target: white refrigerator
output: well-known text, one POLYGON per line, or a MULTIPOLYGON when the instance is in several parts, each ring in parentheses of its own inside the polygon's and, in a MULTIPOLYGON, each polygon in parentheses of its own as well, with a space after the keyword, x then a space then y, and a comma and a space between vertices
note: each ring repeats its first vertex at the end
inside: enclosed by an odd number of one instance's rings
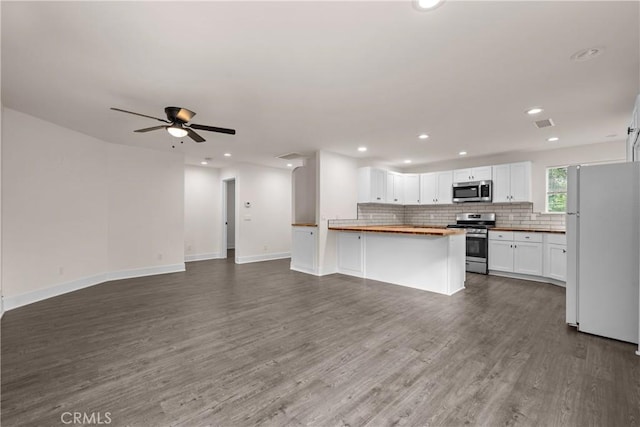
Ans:
POLYGON ((568 171, 567 220, 567 268, 566 297, 567 323, 576 326, 580 331, 633 343, 639 343, 640 305, 639 289, 640 273, 639 267, 640 249, 640 161, 614 164, 587 166, 570 166, 568 171))

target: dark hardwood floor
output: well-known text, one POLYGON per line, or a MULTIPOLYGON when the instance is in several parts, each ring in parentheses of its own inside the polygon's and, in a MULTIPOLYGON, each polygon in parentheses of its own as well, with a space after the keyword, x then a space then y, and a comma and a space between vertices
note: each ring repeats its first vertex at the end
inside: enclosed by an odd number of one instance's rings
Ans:
POLYGON ((177 425, 190 426, 310 425, 314 426, 459 425, 621 426, 640 424, 640 357, 634 356, 634 345, 579 333, 564 324, 564 289, 552 285, 468 274, 467 289, 451 297, 339 275, 320 278, 290 271, 288 260, 235 265, 231 259, 188 263, 187 272, 110 282, 10 311, 2 319, 2 426, 59 426, 64 412, 109 414, 110 425, 155 426, 177 425))

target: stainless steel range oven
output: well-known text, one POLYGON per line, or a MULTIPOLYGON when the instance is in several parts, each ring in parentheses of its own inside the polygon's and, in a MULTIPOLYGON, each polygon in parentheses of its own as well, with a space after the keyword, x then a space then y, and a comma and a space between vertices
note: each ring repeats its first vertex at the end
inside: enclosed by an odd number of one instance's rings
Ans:
POLYGON ((488 230, 495 226, 495 213, 465 213, 456 215, 456 224, 447 226, 450 228, 464 228, 466 232, 466 271, 484 274, 488 273, 488 230))

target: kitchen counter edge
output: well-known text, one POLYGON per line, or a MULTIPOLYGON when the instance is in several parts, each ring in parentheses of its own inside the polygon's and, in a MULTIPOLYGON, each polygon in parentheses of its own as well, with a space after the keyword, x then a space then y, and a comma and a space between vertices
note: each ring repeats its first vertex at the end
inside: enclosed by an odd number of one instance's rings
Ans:
POLYGON ((459 229, 433 228, 413 227, 390 226, 332 226, 327 229, 335 231, 352 231, 369 232, 386 233, 403 234, 424 235, 445 236, 465 234, 465 230, 459 229))
POLYGON ((510 227, 493 227, 488 230, 491 231, 515 232, 547 233, 560 234, 566 234, 566 230, 539 229, 525 228, 518 227, 516 228, 510 227))

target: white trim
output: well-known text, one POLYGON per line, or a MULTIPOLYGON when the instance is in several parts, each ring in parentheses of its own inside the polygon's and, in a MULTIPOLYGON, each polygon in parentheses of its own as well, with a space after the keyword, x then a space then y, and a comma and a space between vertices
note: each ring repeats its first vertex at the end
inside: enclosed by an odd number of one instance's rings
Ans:
POLYGON ((201 261, 206 260, 217 259, 221 259, 223 258, 220 253, 205 253, 201 254, 185 255, 185 262, 201 261))
POLYGON ((292 266, 291 265, 290 270, 303 273, 312 275, 317 276, 322 276, 319 273, 310 269, 305 269, 297 268, 292 266))
POLYGON ((4 309, 7 311, 43 300, 113 280, 138 277, 175 272, 181 271, 185 271, 185 266, 183 262, 179 264, 167 265, 154 267, 126 270, 100 274, 86 277, 63 283, 15 296, 4 298, 4 309))
POLYGON ((466 289, 466 286, 462 286, 462 287, 456 290, 451 293, 446 294, 444 295, 451 296, 461 291, 466 289))
POLYGON ((341 273, 339 272, 337 268, 329 269, 325 269, 319 268, 317 274, 319 276, 324 276, 334 274, 338 274, 338 273, 347 275, 351 275, 355 277, 366 278, 363 276, 357 276, 347 273, 341 273))
POLYGON ((640 356, 640 350, 639 350, 634 353, 639 356, 640 356))
POLYGON ((495 270, 489 270, 488 274, 491 275, 510 278, 519 279, 538 282, 542 283, 546 283, 561 287, 566 287, 566 283, 558 280, 541 276, 535 276, 516 273, 499 271, 495 270))
POLYGON ((148 276, 160 274, 179 272, 186 271, 185 263, 180 263, 176 264, 166 265, 152 267, 124 270, 107 273, 107 280, 116 280, 148 276))
POLYGON ((239 264, 267 261, 280 259, 291 258, 291 252, 282 252, 280 253, 273 253, 261 255, 256 255, 240 257, 236 257, 236 262, 239 264))
POLYGON ((50 298, 92 286, 102 283, 108 280, 107 272, 97 275, 85 277, 68 282, 57 284, 43 289, 39 289, 34 291, 10 297, 5 297, 5 309, 8 311, 23 306, 50 298))

